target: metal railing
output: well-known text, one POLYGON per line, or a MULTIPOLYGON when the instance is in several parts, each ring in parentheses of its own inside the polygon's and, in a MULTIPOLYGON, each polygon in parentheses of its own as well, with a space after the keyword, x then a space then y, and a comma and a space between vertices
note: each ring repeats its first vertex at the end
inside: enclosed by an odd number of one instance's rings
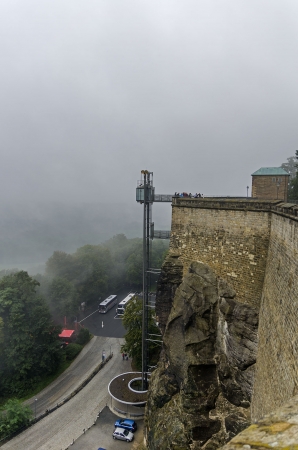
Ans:
POLYGON ((171 233, 171 231, 165 230, 154 230, 154 236, 152 237, 159 239, 170 239, 171 233))
POLYGON ((211 199, 209 198, 226 199, 251 199, 251 197, 244 196, 214 195, 203 195, 199 196, 195 194, 182 193, 184 194, 154 194, 154 202, 172 202, 173 198, 190 199, 200 200, 206 198, 211 199))
MULTIPOLYGON (((144 180, 137 180, 137 187, 143 187, 144 185, 144 180)), ((153 181, 152 179, 148 179, 147 181, 147 185, 149 186, 153 186, 153 181)))
POLYGON ((172 202, 172 198, 175 196, 173 194, 167 195, 169 194, 156 194, 155 193, 153 202, 172 202))

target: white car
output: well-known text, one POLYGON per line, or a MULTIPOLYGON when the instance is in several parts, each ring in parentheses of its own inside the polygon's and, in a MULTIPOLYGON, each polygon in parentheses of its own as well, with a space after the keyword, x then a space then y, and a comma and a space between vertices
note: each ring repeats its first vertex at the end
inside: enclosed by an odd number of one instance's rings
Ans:
POLYGON ((133 433, 128 430, 123 428, 118 427, 114 430, 113 434, 113 438, 115 439, 124 440, 128 442, 131 442, 134 438, 134 437, 133 433))

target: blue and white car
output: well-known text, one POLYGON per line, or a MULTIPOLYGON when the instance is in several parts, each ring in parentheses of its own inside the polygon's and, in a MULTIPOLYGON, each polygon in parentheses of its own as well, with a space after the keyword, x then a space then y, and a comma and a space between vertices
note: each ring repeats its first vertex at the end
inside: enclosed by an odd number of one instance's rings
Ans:
POLYGON ((135 432, 137 429, 137 424, 134 420, 128 419, 117 419, 114 425, 115 427, 119 427, 123 428, 132 432, 135 432))

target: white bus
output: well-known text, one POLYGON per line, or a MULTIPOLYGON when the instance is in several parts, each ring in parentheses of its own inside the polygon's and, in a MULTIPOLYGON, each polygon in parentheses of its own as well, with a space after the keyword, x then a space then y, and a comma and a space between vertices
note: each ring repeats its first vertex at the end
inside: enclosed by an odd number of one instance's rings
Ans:
POLYGON ((116 309, 116 313, 119 315, 123 315, 125 311, 125 309, 128 303, 135 295, 135 293, 130 293, 119 303, 117 308, 116 309))
POLYGON ((105 313, 114 306, 117 302, 117 295, 111 295, 108 297, 103 301, 99 304, 98 309, 99 313, 105 313))

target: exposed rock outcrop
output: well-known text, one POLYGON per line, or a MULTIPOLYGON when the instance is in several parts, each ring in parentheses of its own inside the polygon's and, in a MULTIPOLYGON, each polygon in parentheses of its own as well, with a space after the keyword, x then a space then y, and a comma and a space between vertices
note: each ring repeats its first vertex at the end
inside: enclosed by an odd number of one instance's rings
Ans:
POLYGON ((250 423, 249 409, 256 356, 258 315, 255 309, 235 301, 235 292, 224 280, 217 278, 208 265, 194 261, 190 266, 189 271, 178 288, 179 279, 182 275, 182 266, 178 258, 168 258, 164 267, 157 299, 157 311, 163 335, 164 344, 158 367, 151 377, 145 421, 148 447, 151 450, 176 449, 200 449, 217 450, 250 423), (166 303, 162 308, 161 301, 166 303))
POLYGON ((158 318, 160 328, 162 333, 164 333, 168 318, 172 307, 175 294, 177 289, 182 281, 183 269, 183 265, 179 258, 179 254, 175 254, 173 251, 164 262, 161 274, 159 278, 157 287, 156 304, 156 314, 158 318))

